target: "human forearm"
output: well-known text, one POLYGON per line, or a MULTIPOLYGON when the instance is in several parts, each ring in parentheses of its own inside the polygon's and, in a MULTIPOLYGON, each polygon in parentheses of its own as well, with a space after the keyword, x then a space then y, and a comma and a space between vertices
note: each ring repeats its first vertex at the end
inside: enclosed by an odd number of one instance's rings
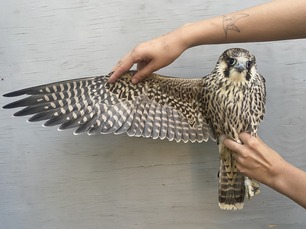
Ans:
POLYGON ((199 45, 208 44, 232 43, 245 42, 253 42, 279 40, 305 38, 306 36, 306 5, 304 0, 295 0, 294 2, 286 0, 279 0, 266 3, 261 5, 225 15, 209 19, 188 24, 173 32, 173 35, 183 40, 187 48, 199 45))
POLYGON ((294 201, 298 203, 303 207, 306 208, 306 173, 303 171, 286 162, 283 166, 282 171, 282 172, 277 175, 272 181, 271 183, 267 183, 267 185, 290 198, 294 201))

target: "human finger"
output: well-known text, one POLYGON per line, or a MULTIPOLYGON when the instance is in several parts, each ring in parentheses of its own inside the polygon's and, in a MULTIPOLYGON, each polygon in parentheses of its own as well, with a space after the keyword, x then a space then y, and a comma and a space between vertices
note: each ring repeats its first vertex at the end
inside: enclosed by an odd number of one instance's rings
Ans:
POLYGON ((131 55, 128 55, 125 57, 120 61, 118 63, 113 69, 113 72, 108 81, 109 83, 113 83, 119 78, 133 66, 135 62, 132 57, 131 55))
POLYGON ((244 146, 236 142, 235 141, 228 138, 226 138, 223 142, 224 145, 228 148, 234 152, 239 153, 242 151, 242 147, 244 146))
POLYGON ((238 155, 236 152, 232 152, 232 155, 237 161, 238 155))
POLYGON ((143 60, 138 62, 137 63, 137 70, 139 71, 143 69, 148 63, 147 61, 143 60))
POLYGON ((147 63, 149 64, 143 65, 143 66, 139 71, 135 73, 135 74, 132 78, 132 80, 131 80, 133 84, 135 84, 139 82, 152 74, 155 69, 154 68, 152 63, 147 63))
POLYGON ((249 141, 252 137, 249 133, 245 132, 243 132, 239 134, 239 139, 243 142, 241 143, 245 143, 249 141))

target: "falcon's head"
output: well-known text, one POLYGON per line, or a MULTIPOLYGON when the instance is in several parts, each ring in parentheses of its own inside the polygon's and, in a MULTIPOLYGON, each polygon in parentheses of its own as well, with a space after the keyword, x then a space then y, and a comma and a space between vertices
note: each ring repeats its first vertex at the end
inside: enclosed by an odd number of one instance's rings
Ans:
POLYGON ((247 82, 257 77, 256 61, 255 56, 252 54, 247 50, 239 48, 232 48, 225 51, 224 52, 220 57, 217 63, 216 69, 217 73, 219 73, 220 76, 228 78, 230 81, 235 82, 247 82))

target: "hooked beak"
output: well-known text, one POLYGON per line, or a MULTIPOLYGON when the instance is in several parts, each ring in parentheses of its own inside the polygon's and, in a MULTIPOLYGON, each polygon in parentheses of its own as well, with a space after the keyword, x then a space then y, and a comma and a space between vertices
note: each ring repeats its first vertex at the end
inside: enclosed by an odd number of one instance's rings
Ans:
POLYGON ((234 66, 235 69, 240 73, 244 71, 245 69, 246 71, 246 67, 245 63, 241 62, 237 62, 234 66))

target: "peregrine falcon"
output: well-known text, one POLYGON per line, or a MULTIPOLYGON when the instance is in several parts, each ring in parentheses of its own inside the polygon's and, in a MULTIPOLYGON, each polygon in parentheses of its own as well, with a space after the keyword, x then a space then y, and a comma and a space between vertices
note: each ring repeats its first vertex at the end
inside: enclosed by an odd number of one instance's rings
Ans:
POLYGON ((209 74, 203 77, 194 79, 170 77, 154 74, 137 84, 132 84, 131 79, 136 71, 129 71, 113 84, 108 83, 109 75, 76 79, 52 83, 20 90, 5 94, 6 97, 25 95, 30 96, 3 106, 9 108, 25 107, 13 115, 16 116, 33 115, 29 118, 30 122, 45 120, 44 126, 50 126, 59 125, 59 131, 76 127, 75 134, 86 133, 90 135, 99 133, 104 134, 112 133, 117 134, 125 133, 131 136, 164 139, 187 142, 203 142, 209 139, 216 140, 219 145, 220 164, 219 181, 219 208, 230 210, 243 209, 245 195, 250 198, 259 192, 259 184, 240 173, 237 169, 233 153, 223 145, 223 139, 226 137, 240 143, 238 134, 245 131, 255 136, 265 111, 266 92, 264 79, 257 71, 255 57, 249 51, 239 48, 225 50, 218 60, 215 69, 209 74))

